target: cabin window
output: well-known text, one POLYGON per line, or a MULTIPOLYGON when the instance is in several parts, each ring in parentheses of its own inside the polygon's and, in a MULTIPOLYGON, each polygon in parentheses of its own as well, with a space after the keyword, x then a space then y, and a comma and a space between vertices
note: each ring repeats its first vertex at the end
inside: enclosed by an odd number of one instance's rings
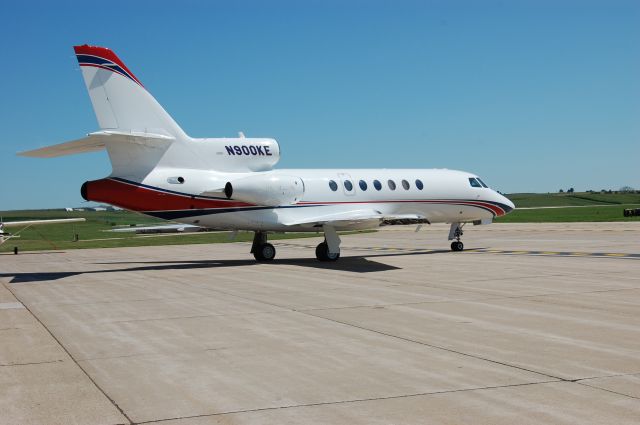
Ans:
POLYGON ((480 184, 485 188, 489 188, 488 187, 479 177, 477 179, 480 184))
POLYGON ((483 186, 474 178, 469 178, 470 185, 475 188, 480 188, 483 186))
POLYGON ((405 190, 409 190, 410 189, 410 185, 408 181, 406 180, 402 180, 402 185, 405 190))
POLYGON ((424 184, 423 186, 423 182, 419 179, 416 179, 415 182, 416 187, 420 190, 423 190, 424 184))
POLYGON ((392 189, 392 191, 396 189, 396 185, 394 181, 390 179, 388 181, 388 186, 391 191, 392 189))
POLYGON ((362 191, 366 191, 368 186, 367 187, 367 183, 363 180, 360 180, 359 182, 359 186, 362 191))
POLYGON ((373 184, 376 190, 380 191, 382 189, 382 185, 379 180, 375 180, 374 179, 373 184))
POLYGON ((337 191, 338 187, 337 183, 333 180, 330 180, 329 182, 329 186, 332 191, 337 191))
POLYGON ((353 190, 353 185, 351 181, 349 180, 345 180, 344 182, 344 186, 347 191, 349 192, 353 190))

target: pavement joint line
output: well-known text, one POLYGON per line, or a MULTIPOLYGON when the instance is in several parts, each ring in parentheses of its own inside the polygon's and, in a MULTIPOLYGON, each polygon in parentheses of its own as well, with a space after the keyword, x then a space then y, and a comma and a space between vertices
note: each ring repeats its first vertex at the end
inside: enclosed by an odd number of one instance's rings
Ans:
POLYGON ((23 366, 36 365, 45 364, 49 364, 53 363, 64 362, 64 360, 63 359, 59 359, 57 360, 48 361, 36 362, 18 363, 0 364, 0 367, 23 366))
POLYGON ((595 389, 607 392, 626 397, 638 400, 640 400, 640 397, 635 396, 612 390, 600 387, 594 385, 590 385, 586 383, 580 382, 575 382, 576 384, 595 389))
MULTIPOLYGON (((266 304, 286 309, 290 311, 328 321, 374 333, 401 340, 433 348, 484 361, 537 374, 559 381, 568 382, 566 379, 546 373, 537 371, 487 358, 446 348, 416 340, 371 329, 337 320, 316 315, 289 307, 267 302, 262 300, 258 300, 248 297, 244 297, 237 295, 214 289, 210 290, 233 296, 238 298, 266 304)), ((191 286, 188 282, 187 285, 191 286)))
MULTIPOLYGON (((295 311, 305 312, 311 311, 343 310, 353 308, 379 308, 403 306, 408 306, 426 304, 458 303, 477 302, 481 303, 489 301, 512 300, 541 297, 548 297, 570 295, 579 295, 623 291, 636 290, 640 288, 635 287, 629 288, 619 288, 606 290, 602 290, 578 292, 558 292, 530 295, 506 296, 488 296, 485 298, 473 298, 467 299, 463 298, 457 299, 430 300, 401 303, 375 304, 363 305, 356 305, 336 307, 322 307, 295 309, 295 311)), ((533 302, 544 302, 541 300, 530 300, 533 302)))
POLYGON ((347 404, 363 402, 398 399, 414 397, 427 396, 465 392, 488 390, 516 387, 537 385, 561 382, 563 380, 549 380, 538 382, 527 382, 523 383, 478 387, 436 391, 389 396, 343 400, 292 405, 268 407, 252 409, 239 410, 197 415, 168 418, 150 420, 138 422, 133 422, 132 425, 140 425, 161 422, 217 416, 278 410, 333 405, 347 404))
POLYGON ((361 326, 348 323, 333 319, 302 312, 304 314, 320 318, 344 325, 375 333, 389 337, 441 350, 476 359, 496 364, 507 367, 513 368, 540 375, 560 381, 567 382, 571 382, 566 379, 561 377, 515 365, 468 353, 424 342, 401 336, 395 335, 361 326))
MULTIPOLYGON (((295 309, 295 311, 300 312, 319 311, 352 309, 369 308, 377 308, 396 307, 426 304, 431 304, 453 302, 489 301, 497 298, 482 298, 480 299, 457 299, 437 300, 429 301, 427 300, 423 301, 399 303, 376 304, 356 305, 336 307, 321 307, 307 308, 295 309)), ((496 299, 502 299, 501 297, 496 299)))
POLYGON ((3 283, 3 285, 13 296, 17 301, 22 303, 25 307, 25 308, 34 318, 49 334, 64 351, 74 363, 84 374, 95 387, 99 390, 130 424, 134 424, 131 419, 124 411, 97 383, 91 376, 79 363, 71 354, 68 350, 46 325, 41 321, 39 317, 32 312, 28 305, 23 302, 18 295, 14 293, 9 285, 3 283))
POLYGON ((600 379, 612 378, 630 376, 635 376, 640 374, 640 372, 634 372, 630 373, 622 373, 597 376, 583 378, 579 378, 574 380, 571 381, 573 382, 577 382, 589 380, 600 379))

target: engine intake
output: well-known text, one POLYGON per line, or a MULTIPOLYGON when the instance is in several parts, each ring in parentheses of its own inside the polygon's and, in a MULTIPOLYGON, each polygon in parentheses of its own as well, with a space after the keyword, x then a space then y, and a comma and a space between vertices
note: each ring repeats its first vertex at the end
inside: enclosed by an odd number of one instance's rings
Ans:
POLYGON ((289 176, 275 176, 263 175, 243 178, 232 182, 227 182, 224 189, 224 193, 227 198, 258 205, 275 206, 291 205, 301 200, 304 193, 304 185, 302 181, 299 177, 289 176))

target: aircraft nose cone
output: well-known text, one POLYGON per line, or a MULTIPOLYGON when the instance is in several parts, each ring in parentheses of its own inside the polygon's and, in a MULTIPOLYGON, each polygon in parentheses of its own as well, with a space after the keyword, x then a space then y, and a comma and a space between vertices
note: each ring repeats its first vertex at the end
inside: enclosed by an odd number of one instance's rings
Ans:
POLYGON ((499 194, 499 195, 501 198, 501 203, 504 204, 505 213, 508 213, 515 209, 515 206, 513 202, 504 196, 499 194))

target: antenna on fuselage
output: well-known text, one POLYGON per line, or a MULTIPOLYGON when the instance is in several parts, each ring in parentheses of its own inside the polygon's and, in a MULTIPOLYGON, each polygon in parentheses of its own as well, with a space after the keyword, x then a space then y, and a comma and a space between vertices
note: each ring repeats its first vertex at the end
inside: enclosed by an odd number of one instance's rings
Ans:
POLYGON ((244 132, 240 131, 239 133, 238 131, 238 137, 242 139, 246 138, 245 137, 245 136, 244 132))

